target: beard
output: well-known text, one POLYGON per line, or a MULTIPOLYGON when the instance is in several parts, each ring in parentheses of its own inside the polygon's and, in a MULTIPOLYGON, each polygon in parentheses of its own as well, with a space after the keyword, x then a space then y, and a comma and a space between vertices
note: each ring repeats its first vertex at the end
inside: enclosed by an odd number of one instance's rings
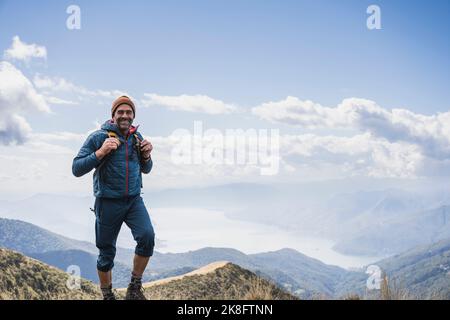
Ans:
POLYGON ((124 129, 129 129, 131 127, 133 120, 131 119, 118 119, 117 124, 119 128, 123 130, 124 129))

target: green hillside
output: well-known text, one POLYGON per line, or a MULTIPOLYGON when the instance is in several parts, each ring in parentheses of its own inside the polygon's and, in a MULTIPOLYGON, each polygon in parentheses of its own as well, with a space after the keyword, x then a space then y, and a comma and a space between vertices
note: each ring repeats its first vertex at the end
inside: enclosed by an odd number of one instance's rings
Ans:
POLYGON ((16 252, 0 248, 0 299, 5 299, 12 300, 21 299, 32 300, 37 299, 41 300, 72 299, 96 299, 100 298, 99 291, 95 285, 85 280, 81 280, 79 289, 71 289, 66 285, 69 275, 55 268, 16 252))

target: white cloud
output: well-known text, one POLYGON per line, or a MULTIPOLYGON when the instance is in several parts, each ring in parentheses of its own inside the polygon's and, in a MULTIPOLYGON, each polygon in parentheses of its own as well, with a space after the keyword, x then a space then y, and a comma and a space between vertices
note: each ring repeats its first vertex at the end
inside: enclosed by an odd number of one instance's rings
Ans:
MULTIPOLYGON (((291 124, 304 123, 307 128, 348 128, 362 130, 361 134, 346 136, 306 134, 280 136, 280 171, 275 177, 261 177, 261 163, 229 164, 179 164, 172 161, 172 153, 174 146, 180 142, 172 136, 160 137, 147 137, 153 144, 154 169, 151 175, 143 177, 146 188, 160 188, 205 186, 236 182, 287 181, 303 181, 357 177, 396 178, 415 178, 429 175, 428 163, 433 162, 433 174, 443 166, 443 162, 430 157, 416 140, 406 138, 395 130, 380 129, 390 124, 396 128, 408 128, 410 133, 416 131, 418 136, 423 136, 430 131, 429 123, 433 117, 418 115, 405 110, 387 111, 370 101, 361 99, 346 99, 335 108, 327 108, 310 102, 298 103, 298 99, 291 97, 284 108, 282 103, 263 104, 255 113, 277 122, 286 122, 284 118, 289 118, 291 124), (280 108, 284 110, 275 121, 270 115, 280 108), (402 126, 395 125, 401 122, 402 126)), ((43 167, 36 171, 53 185, 58 183, 61 190, 91 190, 91 178, 72 179, 70 169, 73 158, 89 133, 61 132, 30 134, 31 140, 22 149, 14 148, 18 152, 29 154, 42 160, 37 165, 43 167), (59 164, 54 163, 54 156, 58 158, 59 164), (53 173, 52 167, 58 168, 53 173)), ((50 78, 36 75, 35 80, 36 86, 49 90, 79 92, 86 90, 60 78, 50 78)), ((206 140, 208 146, 226 154, 229 147, 217 144, 217 140, 210 136, 206 140)), ((7 177, 10 171, 0 170, 0 175, 7 177)), ((435 128, 435 132, 446 132, 441 129, 435 128)), ((440 119, 441 114, 434 117, 440 119)), ((443 117, 440 122, 446 122, 443 117)))
POLYGON ((25 118, 16 114, 5 114, 0 121, 0 143, 7 145, 13 142, 20 144, 24 143, 31 132, 31 128, 25 118))
POLYGON ((37 93, 31 82, 25 77, 21 71, 14 67, 11 63, 4 61, 0 61, 0 98, 2 109, 6 109, 10 110, 19 111, 37 110, 43 112, 51 112, 43 96, 37 93))
POLYGON ((72 177, 71 172, 71 160, 74 156, 74 151, 63 146, 54 145, 39 141, 29 140, 22 145, 18 146, 0 146, 0 153, 10 155, 14 158, 14 162, 7 158, 0 157, 0 176, 11 177, 17 182, 7 184, 0 183, 1 192, 16 193, 27 195, 42 192, 62 192, 70 190, 81 182, 72 177), (18 184, 17 180, 22 180, 18 184))
POLYGON ((51 77, 45 76, 38 74, 36 74, 33 79, 33 82, 36 87, 40 89, 48 89, 48 90, 60 92, 61 91, 77 91, 81 90, 81 87, 78 87, 72 83, 63 78, 59 77, 51 77))
POLYGON ((372 101, 364 99, 351 98, 345 100, 335 108, 326 107, 308 100, 304 101, 289 95, 286 99, 276 102, 268 102, 252 108, 252 113, 263 119, 278 123, 284 123, 309 129, 326 128, 343 129, 358 125, 359 121, 363 121, 364 116, 370 115, 375 119, 385 117, 389 113, 372 101))
POLYGON ((92 189, 92 175, 89 174, 81 178, 75 178, 72 173, 71 168, 73 159, 89 134, 98 129, 98 123, 94 123, 94 128, 84 133, 77 133, 64 131, 60 132, 44 133, 30 133, 29 139, 20 145, 0 146, 0 179, 22 179, 24 183, 0 184, 0 193, 5 192, 32 194, 43 192, 55 193, 64 192, 70 192, 89 193, 92 189))
POLYGON ((48 147, 41 150, 41 151, 46 152, 56 149, 74 154, 81 146, 89 135, 95 131, 100 129, 101 125, 98 121, 94 121, 92 129, 84 133, 77 133, 65 131, 54 132, 38 133, 31 133, 30 138, 34 143, 29 143, 30 146, 36 146, 37 142, 43 143, 44 147, 48 147), (59 148, 62 147, 63 149, 59 148))
POLYGON ((4 51, 4 59, 15 60, 21 60, 27 62, 29 62, 31 58, 40 58, 47 59, 47 51, 45 47, 34 44, 27 44, 20 40, 19 36, 14 36, 13 41, 11 47, 4 51))
MULTIPOLYGON (((310 134, 300 135, 284 135, 280 137, 280 170, 276 176, 261 176, 261 164, 218 164, 209 163, 193 164, 173 163, 172 158, 172 150, 180 141, 173 136, 160 136, 144 137, 152 142, 154 149, 152 153, 154 164, 152 173, 144 176, 144 186, 148 189, 179 188, 218 185, 229 183, 256 182, 257 183, 309 181, 355 177, 398 178, 415 178, 428 173, 424 164, 427 160, 421 153, 417 146, 403 142, 392 143, 384 139, 374 138, 369 132, 351 137, 319 136, 310 134)), ((60 132, 31 134, 29 140, 22 146, 5 147, 0 147, 0 154, 19 157, 25 161, 12 163, 10 159, 0 159, 0 175, 5 177, 18 175, 27 180, 26 188, 30 191, 38 192, 90 192, 93 188, 90 174, 78 180, 71 175, 71 165, 73 159, 88 135, 94 129, 84 133, 60 132), (29 158, 35 159, 35 173, 23 167, 29 158)), ((226 154, 228 146, 216 145, 218 149, 222 148, 226 154)), ((215 143, 213 139, 208 141, 215 143)))
POLYGON ((383 177, 394 178, 415 178, 420 176, 420 171, 424 162, 424 158, 419 149, 416 145, 400 143, 384 143, 383 142, 374 145, 371 153, 373 165, 368 171, 368 176, 378 177, 385 178, 383 177))
POLYGON ((283 123, 313 129, 319 128, 340 129, 353 129, 371 133, 375 136, 386 139, 392 142, 403 142, 415 144, 421 147, 426 155, 439 159, 449 158, 450 154, 450 112, 441 113, 429 116, 414 113, 405 109, 396 109, 388 110, 381 107, 371 100, 353 98, 345 99, 335 108, 324 107, 310 101, 302 101, 294 97, 288 97, 280 102, 268 102, 252 108, 252 113, 263 119, 278 123, 283 123))
POLYGON ((88 133, 84 134, 62 131, 64 132, 44 133, 34 133, 29 136, 34 140, 38 140, 42 141, 55 143, 56 142, 73 142, 82 143, 87 138, 88 134, 88 133))
POLYGON ((213 114, 225 114, 234 112, 238 109, 235 105, 227 104, 220 100, 214 99, 205 95, 190 95, 168 96, 164 96, 152 93, 145 93, 142 101, 143 105, 148 107, 153 106, 163 106, 173 110, 202 113, 213 114))
POLYGON ((374 137, 370 132, 349 137, 327 136, 320 136, 312 134, 296 135, 286 135, 281 137, 281 154, 287 162, 295 168, 299 168, 299 164, 311 168, 317 168, 321 166, 333 167, 343 175, 340 177, 361 176, 384 178, 415 178, 423 174, 423 167, 427 160, 423 155, 420 148, 413 144, 402 142, 390 142, 385 139, 374 137))
MULTIPOLYGON (((36 74, 33 79, 33 82, 37 89, 44 90, 48 94, 58 92, 58 93, 75 94, 79 100, 91 99, 95 97, 101 98, 105 98, 111 100, 111 101, 122 95, 127 95, 133 98, 132 96, 123 91, 117 90, 90 90, 82 86, 77 85, 61 77, 53 77, 45 76, 40 74, 36 74)), ((61 105, 61 100, 72 102, 69 104, 78 104, 78 102, 68 100, 58 99, 61 105)))
MULTIPOLYGON (((274 178, 277 182, 298 180, 302 181, 356 177, 394 178, 415 178, 428 173, 423 170, 427 159, 422 154, 420 148, 412 144, 401 142, 392 143, 384 139, 379 139, 368 133, 348 137, 320 136, 311 134, 297 135, 280 135, 280 171, 274 178)), ((171 152, 179 141, 172 136, 166 137, 154 137, 150 138, 154 146, 155 170, 152 176, 153 183, 167 187, 205 185, 238 182, 247 182, 268 181, 260 172, 261 164, 222 164, 218 165, 203 163, 201 165, 173 163, 171 157, 171 152)), ((221 146, 213 146, 218 149, 222 148, 224 153, 228 153, 228 148, 221 146)), ((214 145, 214 138, 210 142, 214 145)))
POLYGON ((75 101, 65 100, 57 97, 51 96, 44 96, 45 100, 50 104, 57 105, 78 105, 79 103, 75 101))
MULTIPOLYGON (((139 101, 126 92, 119 90, 91 90, 73 83, 61 77, 51 77, 40 74, 36 74, 33 79, 34 86, 44 92, 48 102, 52 104, 79 104, 79 101, 92 101, 93 98, 107 99, 111 101, 122 95, 127 95, 136 103, 139 101), (59 93, 65 95, 69 95, 71 98, 58 98, 52 94, 59 93)), ((238 107, 234 105, 224 103, 223 101, 214 99, 204 95, 191 95, 169 96, 164 96, 156 94, 146 93, 141 101, 142 106, 146 107, 157 106, 163 106, 173 110, 211 114, 226 114, 238 111, 238 107)), ((97 103, 104 104, 101 101, 97 103)))
POLYGON ((283 123, 300 126, 310 129, 313 129, 323 127, 336 127, 334 128, 345 127, 348 122, 349 122, 345 113, 340 110, 334 110, 331 108, 324 107, 309 100, 303 101, 295 97, 288 96, 285 100, 264 103, 259 106, 252 108, 252 113, 263 119, 273 122, 283 123))
POLYGON ((38 94, 32 84, 21 72, 8 62, 4 61, 0 61, 0 111, 3 115, 0 119, 0 142, 4 144, 9 144, 14 142, 19 143, 23 143, 31 132, 31 128, 22 114, 26 114, 34 111, 50 113, 50 109, 42 95, 38 94))

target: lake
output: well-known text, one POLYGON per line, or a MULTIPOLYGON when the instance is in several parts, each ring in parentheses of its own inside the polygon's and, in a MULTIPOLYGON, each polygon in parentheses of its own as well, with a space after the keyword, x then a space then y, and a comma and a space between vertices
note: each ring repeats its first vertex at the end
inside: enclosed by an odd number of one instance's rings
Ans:
POLYGON ((247 254, 279 250, 283 248, 292 248, 306 255, 328 264, 337 265, 344 268, 356 268, 365 266, 381 259, 383 257, 359 257, 343 255, 332 250, 333 242, 329 240, 307 237, 301 234, 289 232, 277 227, 251 222, 230 219, 225 216, 224 212, 199 208, 175 208, 152 208, 150 214, 157 238, 163 241, 163 245, 158 246, 154 249, 163 253, 178 253, 208 247, 224 247, 237 249, 247 254))

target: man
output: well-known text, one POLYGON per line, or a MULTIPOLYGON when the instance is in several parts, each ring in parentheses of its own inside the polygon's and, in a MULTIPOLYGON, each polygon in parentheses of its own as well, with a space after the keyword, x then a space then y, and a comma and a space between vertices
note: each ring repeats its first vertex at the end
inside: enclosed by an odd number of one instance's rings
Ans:
POLYGON ((151 158, 152 144, 148 141, 143 139, 137 128, 132 125, 136 112, 135 105, 129 97, 121 96, 114 101, 111 109, 112 119, 107 121, 102 125, 101 129, 91 133, 73 161, 72 171, 77 178, 96 168, 93 178, 95 201, 94 209, 96 217, 96 245, 99 250, 97 267, 101 290, 105 300, 115 300, 115 296, 112 290, 112 271, 116 249, 116 242, 122 223, 125 222, 130 229, 137 244, 136 246, 130 283, 127 289, 126 299, 135 300, 146 300, 143 292, 141 279, 149 260, 153 253, 155 234, 147 211, 140 193, 142 186, 142 173, 146 174, 151 171, 153 163, 151 158))

